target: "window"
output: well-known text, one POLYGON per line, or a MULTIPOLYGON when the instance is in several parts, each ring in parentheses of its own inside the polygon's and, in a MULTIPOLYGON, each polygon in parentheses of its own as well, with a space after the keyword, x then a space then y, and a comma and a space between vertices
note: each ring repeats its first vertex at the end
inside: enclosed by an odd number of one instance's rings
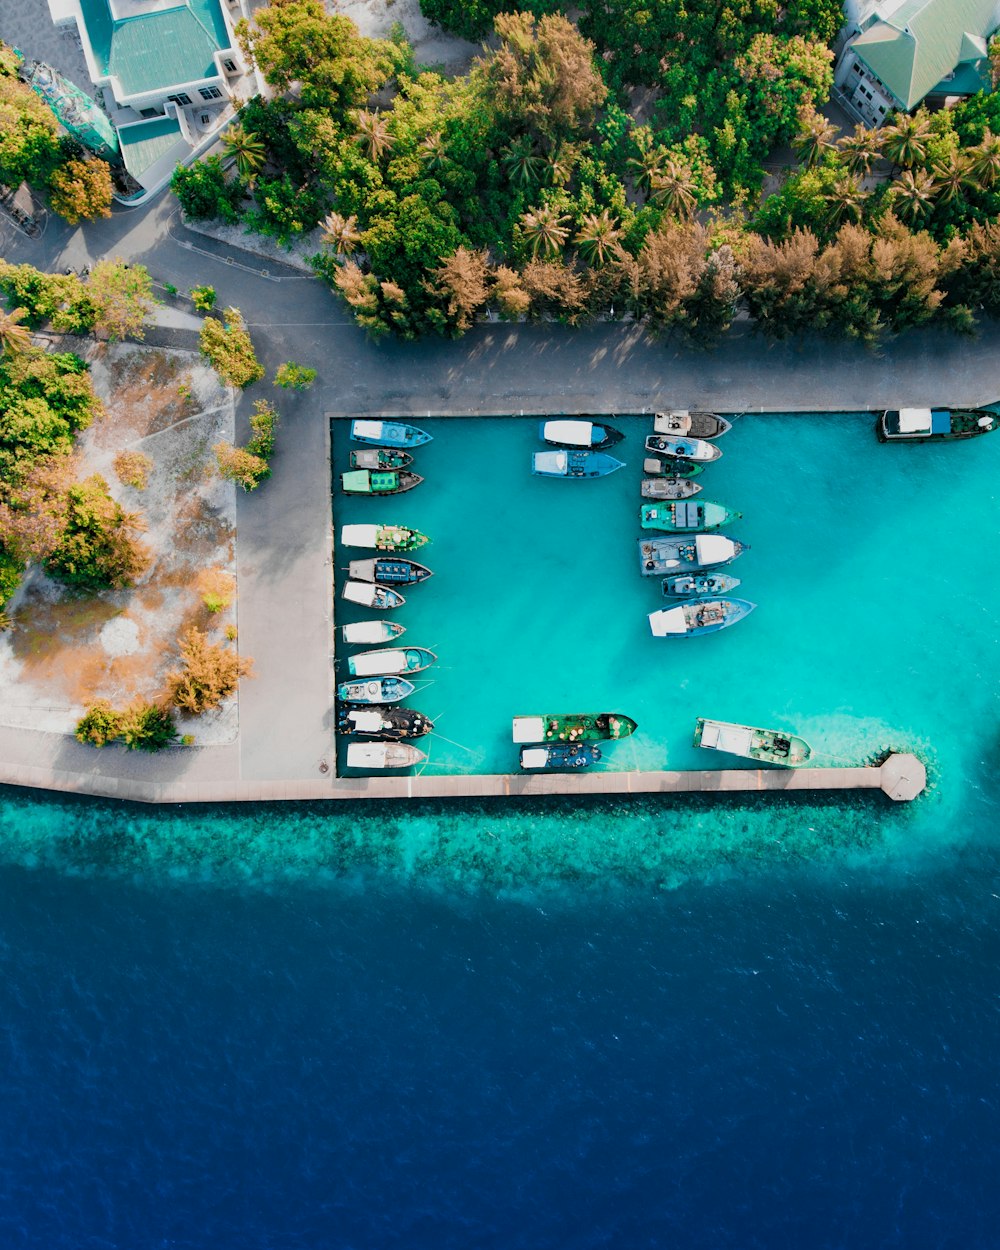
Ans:
POLYGON ((145 108, 140 110, 140 116, 144 118, 151 118, 161 116, 155 108, 145 108))
POLYGON ((191 105, 191 97, 185 93, 180 93, 167 97, 171 101, 181 106, 191 105))
POLYGON ((231 59, 228 58, 223 61, 223 65, 226 71, 232 73, 238 73, 238 65, 231 59))
POLYGON ((862 70, 859 63, 855 62, 852 67, 852 71, 860 75, 862 74, 862 70))
POLYGON ((207 125, 210 121, 210 114, 201 114, 200 119, 200 123, 203 125, 207 125))
POLYGON ((200 88, 199 93, 204 100, 222 99, 222 92, 218 87, 200 88))
POLYGON ((886 112, 886 108, 883 104, 878 106, 878 111, 880 115, 884 116, 886 112))

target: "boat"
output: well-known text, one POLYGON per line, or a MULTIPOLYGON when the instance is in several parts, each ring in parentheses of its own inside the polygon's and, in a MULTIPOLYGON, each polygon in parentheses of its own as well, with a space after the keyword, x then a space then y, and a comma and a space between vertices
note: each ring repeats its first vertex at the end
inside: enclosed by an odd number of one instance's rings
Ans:
POLYGON ((423 565, 411 560, 378 557, 369 559, 350 561, 348 567, 349 577, 357 581, 397 585, 414 585, 432 576, 432 571, 423 565))
POLYGON ((387 470, 396 470, 406 468, 413 463, 413 456, 407 452, 397 448, 386 448, 382 447, 366 448, 351 450, 350 455, 350 465, 352 469, 387 470))
POLYGON ((643 472, 653 477, 664 476, 690 478, 700 475, 704 471, 705 465, 682 459, 673 458, 663 459, 657 456, 645 457, 643 464, 643 472))
POLYGON ((966 439, 994 431, 1000 424, 1000 415, 987 409, 905 408, 898 410, 885 410, 878 416, 875 428, 879 442, 918 442, 966 439))
POLYGON ((406 601, 403 595, 395 589, 369 582, 346 581, 342 590, 342 598, 357 605, 378 610, 390 610, 404 605, 406 601))
POLYGON ((724 574, 696 573, 665 578, 662 583, 662 592, 664 597, 673 598, 683 598, 699 596, 726 595, 741 584, 740 579, 724 574))
POLYGON ((569 419, 547 420, 540 423, 539 434, 542 440, 552 446, 594 450, 603 450, 624 440, 624 434, 608 425, 598 424, 590 419, 569 419))
POLYGON ((654 433, 677 437, 687 437, 706 440, 718 438, 732 429, 732 423, 715 413, 704 411, 678 410, 669 410, 654 415, 654 433))
POLYGON ((740 519, 742 514, 729 509, 720 504, 706 501, 682 501, 644 504, 640 510, 641 528, 674 532, 702 531, 716 529, 729 522, 740 519))
POLYGON ((522 770, 541 770, 574 769, 590 767, 601 759, 601 749, 593 744, 563 744, 528 746, 522 747, 519 753, 519 765, 522 770))
POLYGON ((361 652, 347 658, 346 663, 349 675, 359 677, 371 677, 379 674, 392 675, 415 673, 422 671, 432 665, 437 659, 436 654, 427 649, 418 647, 406 647, 404 648, 387 648, 361 652))
POLYGON ((620 714, 603 712, 596 714, 549 714, 517 716, 513 718, 513 743, 518 744, 563 741, 572 742, 617 740, 630 736, 637 728, 637 723, 629 717, 620 714))
POLYGON ((698 493, 703 489, 701 485, 685 478, 664 476, 645 478, 641 485, 641 493, 643 498, 654 500, 668 500, 689 498, 698 493))
POLYGON ((358 442, 376 444, 391 448, 414 448, 432 441, 432 435, 414 426, 404 423, 379 420, 357 419, 351 422, 351 440, 358 442))
POLYGON ((369 707, 343 706, 338 710, 337 723, 337 732, 343 735, 355 735, 396 741, 423 736, 433 730, 433 723, 419 711, 392 706, 374 705, 369 707))
POLYGON ((350 743, 347 748, 346 761, 348 767, 363 770, 376 770, 409 768, 427 760, 426 754, 408 743, 378 741, 369 743, 350 743))
POLYGON ((645 576, 658 576, 716 568, 727 564, 749 549, 748 545, 719 534, 712 533, 680 537, 648 538, 639 540, 640 571, 645 576))
POLYGON ((603 452, 558 450, 532 453, 532 473, 541 476, 563 478, 597 478, 606 476, 624 467, 624 463, 603 452))
POLYGON ((397 623, 381 620, 369 620, 346 624, 341 627, 342 640, 346 643, 352 645, 368 644, 375 645, 391 641, 405 632, 405 626, 397 623))
POLYGON ((342 492, 349 495, 394 495, 413 489, 424 480, 421 476, 408 471, 359 469, 341 473, 342 492))
POLYGON ((696 722, 693 745, 785 767, 798 767, 807 763, 811 755, 811 747, 803 738, 777 730, 763 729, 732 723, 699 718, 696 722))
POLYGON ((341 527, 341 545, 395 552, 413 551, 425 545, 430 541, 428 537, 418 531, 401 526, 369 524, 349 524, 341 527))
POLYGON ((710 442, 698 439, 686 439, 650 434, 645 441, 645 450, 653 454, 669 458, 686 460, 696 463, 705 464, 721 459, 722 450, 710 442))
POLYGON ((411 682, 396 676, 378 676, 371 679, 341 683, 336 690, 337 699, 342 702, 366 705, 380 705, 400 702, 413 694, 416 688, 411 682))
POLYGON ((751 613, 757 605, 745 600, 716 598, 712 599, 696 599, 671 607, 657 610, 648 616, 651 631, 654 637, 694 637, 716 632, 737 623, 751 613))

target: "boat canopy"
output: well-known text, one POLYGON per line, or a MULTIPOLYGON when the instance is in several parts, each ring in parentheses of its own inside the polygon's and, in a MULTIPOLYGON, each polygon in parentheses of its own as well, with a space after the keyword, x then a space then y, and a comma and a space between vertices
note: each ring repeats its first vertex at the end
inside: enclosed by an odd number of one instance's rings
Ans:
POLYGON ((707 565, 721 562, 732 558, 735 551, 734 542, 725 536, 714 534, 698 534, 695 539, 695 546, 698 564, 707 565))
POLYGON ((664 413, 655 413, 654 418, 654 432, 664 434, 686 434, 691 428, 690 410, 670 410, 664 413))
POLYGON ((397 674, 407 671, 407 656, 405 650, 395 649, 386 649, 373 652, 363 653, 352 658, 350 662, 356 675, 361 676, 367 676, 379 674, 397 674))
POLYGON ((386 640, 386 632, 385 621, 363 621, 343 625, 343 634, 345 642, 360 644, 377 644, 386 640))
POLYGON ((373 524, 350 524, 342 526, 341 537, 342 545, 357 547, 372 548, 376 546, 377 533, 379 527, 373 524))
POLYGON ((538 769, 545 768, 548 762, 548 750, 544 747, 530 747, 522 749, 520 756, 521 767, 527 769, 538 769))
POLYGON ((355 603, 364 606, 372 606, 379 590, 373 583, 352 581, 347 581, 344 586, 342 596, 346 601, 355 603))
POLYGON ((376 441, 381 441, 384 423, 379 420, 368 420, 358 419, 352 423, 352 435, 357 438, 370 439, 376 441))
POLYGON ((906 434, 929 433, 932 427, 932 413, 930 408, 904 408, 899 410, 899 433, 906 434))
POLYGON ((342 487, 345 492, 362 493, 372 493, 372 475, 373 471, 364 469, 346 471, 342 475, 342 487))
POLYGON ((660 637, 684 634, 688 632, 686 614, 683 605, 666 609, 661 609, 650 614, 648 618, 653 636, 660 637))
POLYGON ((749 756, 753 743, 753 734, 750 728, 734 724, 705 720, 700 744, 705 747, 743 756, 749 756))
POLYGON ((357 709, 351 709, 348 718, 356 730, 363 733, 375 733, 380 732, 383 726, 383 718, 381 713, 372 711, 357 709))
POLYGON ((544 719, 540 716, 525 716, 523 717, 515 717, 513 721, 513 742, 517 744, 542 742, 545 738, 544 719))
POLYGON ((538 452, 534 454, 534 463, 536 470, 546 473, 566 475, 568 468, 568 453, 564 451, 551 451, 547 452, 538 452))
POLYGON ((592 422, 580 420, 551 420, 545 422, 543 428, 543 438, 547 441, 562 443, 579 448, 590 448, 592 444, 592 438, 594 426, 592 422))

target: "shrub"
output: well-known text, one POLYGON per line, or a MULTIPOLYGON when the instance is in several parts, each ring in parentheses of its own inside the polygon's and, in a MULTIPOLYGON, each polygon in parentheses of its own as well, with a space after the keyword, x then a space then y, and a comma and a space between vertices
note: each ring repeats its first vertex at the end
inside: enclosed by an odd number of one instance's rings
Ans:
POLYGON ((122 714, 113 708, 109 702, 100 700, 89 707, 84 715, 78 722, 74 731, 74 736, 78 742, 101 748, 119 737, 122 727, 122 714))
POLYGON ((149 475, 154 463, 144 453, 133 451, 122 451, 117 454, 114 460, 113 465, 116 475, 121 482, 138 490, 143 490, 147 487, 149 475))
POLYGON ((0 546, 0 608, 9 601, 19 586, 26 566, 23 561, 19 560, 2 546, 0 546))
POLYGON ((250 423, 253 436, 245 449, 251 454, 268 462, 275 450, 275 432, 278 421, 277 411, 263 399, 254 402, 250 423))
POLYGON ((230 224, 237 222, 240 216, 240 206, 245 194, 244 185, 239 178, 228 182, 221 158, 217 156, 210 156, 188 167, 178 165, 171 179, 171 189, 177 197, 186 216, 196 219, 209 219, 217 217, 230 224))
POLYGON ((258 360, 241 314, 237 308, 227 308, 224 312, 224 323, 215 318, 208 318, 203 325, 200 335, 200 350, 209 360, 223 381, 234 387, 244 388, 263 377, 265 370, 258 360))
POLYGON ((94 310, 93 326, 95 333, 114 341, 128 337, 139 339, 143 337, 142 329, 153 297, 152 281, 148 272, 143 266, 128 264, 119 259, 98 261, 92 268, 86 284, 86 294, 94 310))
POLYGON ((106 481, 97 474, 68 488, 66 496, 66 524, 58 544, 45 562, 46 572, 67 584, 89 590, 108 588, 121 589, 132 586, 148 567, 151 559, 149 548, 135 537, 146 528, 139 514, 127 512, 110 496, 106 481))
POLYGON ((206 285, 191 288, 190 293, 193 302, 197 310, 206 313, 212 310, 216 304, 217 294, 214 287, 206 285))
POLYGON ((244 449, 238 448, 229 443, 221 442, 213 447, 219 473, 224 479, 235 482, 247 492, 254 490, 261 482, 270 476, 270 469, 266 461, 244 449))
POLYGON ((156 752, 178 741, 179 735, 171 712, 160 705, 139 700, 132 704, 120 714, 119 737, 128 749, 156 752))
POLYGON ((237 690, 240 678, 250 676, 252 672, 252 660, 241 658, 236 651, 208 641, 207 637, 197 629, 191 628, 185 634, 179 645, 182 668, 167 675, 168 695, 174 705, 194 715, 199 715, 214 707, 237 690))
POLYGON ((216 568, 203 571, 199 578, 199 591, 206 610, 213 615, 231 606, 234 597, 235 585, 233 576, 224 570, 216 568))
POLYGON ((275 373, 274 384, 285 389, 306 390, 313 384, 318 372, 312 368, 305 367, 293 362, 285 362, 280 365, 275 373))
POLYGON ((49 181, 50 201, 51 207, 71 225, 76 225, 81 219, 94 220, 111 216, 112 186, 110 167, 104 160, 95 158, 84 160, 69 160, 54 171, 49 181))

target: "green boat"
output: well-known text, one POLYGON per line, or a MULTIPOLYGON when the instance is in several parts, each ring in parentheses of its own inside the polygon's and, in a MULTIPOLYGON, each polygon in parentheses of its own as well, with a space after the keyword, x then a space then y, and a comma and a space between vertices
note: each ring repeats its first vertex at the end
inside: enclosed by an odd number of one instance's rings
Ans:
POLYGON ((408 471, 384 471, 361 469, 345 472, 341 475, 342 489, 345 494, 362 495, 389 495, 401 493, 410 490, 423 481, 423 477, 408 471))
POLYGON ((694 746, 714 750, 784 767, 798 767, 807 763, 812 753, 809 744, 801 737, 781 731, 756 728, 742 725, 699 718, 695 723, 694 746))
POLYGON ((514 717, 513 722, 513 741, 517 744, 556 742, 610 741, 627 737, 637 729, 637 722, 626 716, 607 712, 596 714, 549 714, 514 717))
POLYGON ((696 464, 690 461, 673 459, 669 461, 659 457, 654 456, 643 459, 643 471, 648 475, 656 477, 664 476, 688 478, 696 476, 702 473, 705 467, 703 464, 696 464))
POLYGON ((673 500, 642 505, 640 512, 642 529, 675 532, 691 532, 717 529, 731 521, 739 519, 742 514, 713 502, 689 500, 673 500))
POLYGON ((373 549, 390 552, 408 552, 416 550, 429 542, 428 537, 420 532, 401 526, 359 523, 341 526, 341 545, 373 549))

